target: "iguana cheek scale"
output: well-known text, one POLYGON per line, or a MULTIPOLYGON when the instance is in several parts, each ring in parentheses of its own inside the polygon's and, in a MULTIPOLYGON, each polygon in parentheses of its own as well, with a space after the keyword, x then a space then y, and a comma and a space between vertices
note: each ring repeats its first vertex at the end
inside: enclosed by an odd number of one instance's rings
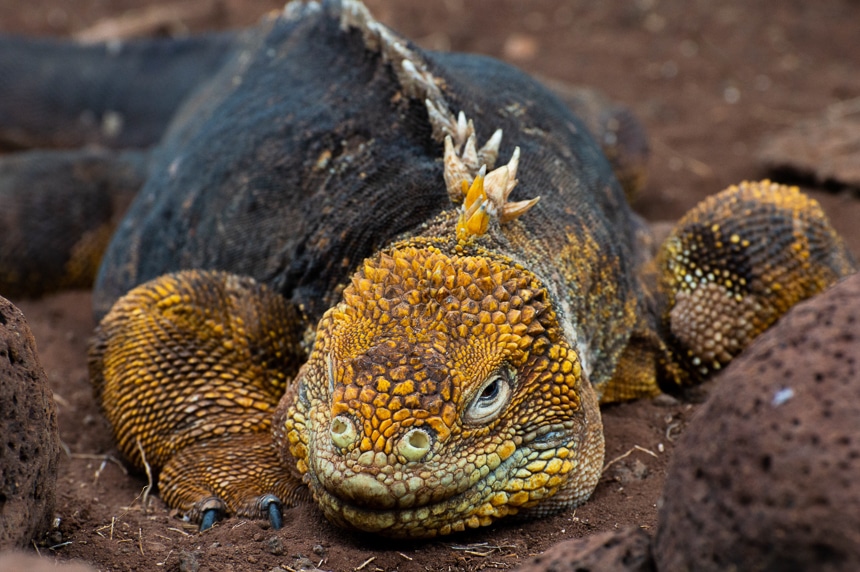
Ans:
MULTIPOLYGON (((222 187, 186 191, 196 156, 209 157, 210 145, 177 127, 185 159, 172 165, 163 190, 154 183, 136 203, 103 265, 102 285, 133 282, 100 323, 90 354, 91 379, 123 453, 135 465, 158 469, 160 496, 205 528, 226 515, 268 519, 280 527, 283 505, 311 498, 335 524, 396 537, 431 537, 489 524, 508 515, 540 516, 585 502, 596 486, 603 466, 604 445, 599 403, 649 396, 693 385, 722 367, 791 306, 855 270, 853 260, 815 202, 790 188, 764 181, 731 187, 688 213, 654 257, 649 231, 628 207, 607 163, 575 118, 531 79, 491 61, 421 52, 375 21, 358 1, 344 2, 292 4, 268 28, 276 45, 242 60, 242 82, 225 77, 224 108, 214 107, 213 117, 226 122, 232 99, 258 89, 252 69, 266 78, 281 42, 332 58, 354 56, 344 74, 371 68, 362 81, 391 90, 369 112, 385 114, 386 122, 361 123, 361 109, 331 128, 350 130, 340 155, 320 153, 311 123, 288 133, 309 156, 286 156, 304 177, 276 200, 293 215, 275 230, 287 232, 284 243, 263 257, 256 279, 233 273, 248 257, 192 264, 200 250, 168 245, 156 254, 176 257, 180 270, 144 282, 147 243, 137 235, 159 218, 146 210, 165 201, 164 217, 188 211, 199 226, 215 216, 210 242, 227 250, 249 252, 223 216, 248 224, 236 203, 250 187, 223 187, 229 209, 213 207, 222 187), (363 256, 308 261, 335 274, 311 277, 296 263, 307 252, 355 252, 343 245, 367 229, 325 223, 357 212, 385 239, 363 256), (433 213, 393 236, 373 219, 411 214, 417 187, 441 197, 433 213), (410 164, 385 163, 390 155, 409 149, 410 164), (379 211, 369 197, 395 205, 395 214, 379 211), (391 178, 391 173, 431 173, 436 177, 391 178), (186 192, 202 201, 169 202, 186 192), (475 117, 487 139, 479 148, 475 117), (372 194, 396 180, 390 195, 372 194), (385 138, 401 128, 397 143, 385 138), (494 169, 501 153, 509 163, 494 169)), ((321 120, 341 110, 327 99, 338 89, 322 89, 301 101, 321 120)), ((271 155, 272 141, 265 138, 236 169, 271 155)), ((301 77, 307 69, 286 59, 285 69, 301 77)), ((271 175, 250 171, 243 186, 271 175)), ((294 173, 277 162, 272 172, 294 173)), ((294 108, 282 117, 304 118, 294 108)), ((249 139, 257 132, 236 129, 249 139)))

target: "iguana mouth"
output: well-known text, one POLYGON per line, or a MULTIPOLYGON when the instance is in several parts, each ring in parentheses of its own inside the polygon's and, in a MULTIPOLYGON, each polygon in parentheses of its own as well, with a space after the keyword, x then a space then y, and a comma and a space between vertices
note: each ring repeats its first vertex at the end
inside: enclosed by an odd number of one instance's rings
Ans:
POLYGON ((317 504, 321 507, 327 518, 343 526, 393 537, 430 537, 487 525, 503 516, 516 514, 521 510, 538 502, 526 495, 505 491, 511 483, 517 468, 527 463, 532 449, 520 447, 498 466, 466 489, 441 500, 405 508, 372 508, 349 501, 329 491, 313 471, 306 473, 306 480, 317 504), (514 504, 524 497, 527 502, 514 504))
MULTIPOLYGON (((317 471, 319 467, 318 454, 312 454, 308 464, 314 468, 306 473, 305 479, 316 501, 328 518, 342 526, 392 537, 430 537, 487 525, 504 516, 513 515, 537 505, 541 500, 554 495, 568 482, 568 476, 577 465, 576 457, 582 443, 574 423, 558 423, 519 433, 526 441, 520 441, 512 453, 497 466, 471 484, 466 476, 463 487, 453 487, 454 492, 440 499, 435 498, 408 506, 397 506, 397 500, 390 490, 390 485, 383 485, 374 476, 364 473, 363 484, 376 483, 361 490, 369 495, 361 500, 347 498, 328 487, 317 471), (386 501, 380 504, 378 496, 371 490, 375 487, 385 491, 386 501), (568 458, 563 463, 558 458, 568 458)), ((565 504, 558 504, 557 509, 563 508, 565 504)))

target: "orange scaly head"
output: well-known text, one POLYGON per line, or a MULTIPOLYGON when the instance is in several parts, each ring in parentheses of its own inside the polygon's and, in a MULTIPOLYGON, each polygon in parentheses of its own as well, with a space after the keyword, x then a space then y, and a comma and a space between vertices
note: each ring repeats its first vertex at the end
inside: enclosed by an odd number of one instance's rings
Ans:
POLYGON ((437 239, 416 239, 395 245, 364 263, 344 290, 342 302, 327 312, 319 324, 312 354, 279 409, 275 424, 286 458, 293 458, 326 516, 337 524, 394 536, 432 536, 484 525, 506 515, 527 511, 539 515, 583 501, 595 486, 602 465, 603 441, 596 396, 584 378, 577 353, 565 339, 546 289, 535 275, 506 258, 476 246, 437 239))

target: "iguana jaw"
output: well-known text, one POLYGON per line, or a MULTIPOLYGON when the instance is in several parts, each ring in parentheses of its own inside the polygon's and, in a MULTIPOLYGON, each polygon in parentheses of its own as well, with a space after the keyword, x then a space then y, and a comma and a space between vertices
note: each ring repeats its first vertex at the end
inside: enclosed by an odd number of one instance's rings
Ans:
MULTIPOLYGON (((314 494, 315 500, 329 520, 341 526, 394 537, 431 537, 487 525, 504 516, 515 515, 537 505, 540 501, 553 495, 565 484, 568 473, 577 468, 577 461, 571 458, 571 443, 549 448, 540 447, 541 443, 524 443, 514 449, 513 442, 507 441, 514 453, 493 470, 483 467, 473 471, 481 477, 462 492, 439 501, 412 507, 386 510, 369 508, 347 501, 330 491, 322 481, 330 479, 331 475, 309 471, 307 480, 314 494), (534 471, 529 468, 544 464, 544 471, 534 471)), ((567 427, 561 431, 567 436, 573 428, 567 427)), ((361 474, 369 480, 374 478, 361 474)))
POLYGON ((343 302, 327 312, 320 323, 312 355, 298 376, 295 389, 282 402, 276 425, 283 426, 282 441, 327 517, 340 525, 397 537, 427 537, 489 524, 500 517, 527 511, 539 503, 542 514, 576 504, 588 498, 599 477, 603 456, 602 428, 595 393, 584 378, 577 353, 565 340, 545 288, 534 275, 504 257, 467 248, 447 253, 424 241, 400 244, 365 262, 344 292, 343 302), (505 400, 494 405, 496 380, 504 371, 505 400))

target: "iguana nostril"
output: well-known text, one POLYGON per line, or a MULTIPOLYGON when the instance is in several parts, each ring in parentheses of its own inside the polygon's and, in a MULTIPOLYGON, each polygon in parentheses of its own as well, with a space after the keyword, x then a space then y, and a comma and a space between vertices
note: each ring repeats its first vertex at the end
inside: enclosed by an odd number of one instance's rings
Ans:
POLYGON ((337 416, 332 421, 330 430, 331 432, 331 438, 334 445, 340 448, 346 448, 355 442, 357 438, 357 432, 354 423, 348 418, 344 416, 337 416))
POLYGON ((417 428, 410 431, 401 438, 398 444, 397 449, 400 454, 410 461, 419 461, 429 452, 431 444, 431 438, 427 431, 417 428))

